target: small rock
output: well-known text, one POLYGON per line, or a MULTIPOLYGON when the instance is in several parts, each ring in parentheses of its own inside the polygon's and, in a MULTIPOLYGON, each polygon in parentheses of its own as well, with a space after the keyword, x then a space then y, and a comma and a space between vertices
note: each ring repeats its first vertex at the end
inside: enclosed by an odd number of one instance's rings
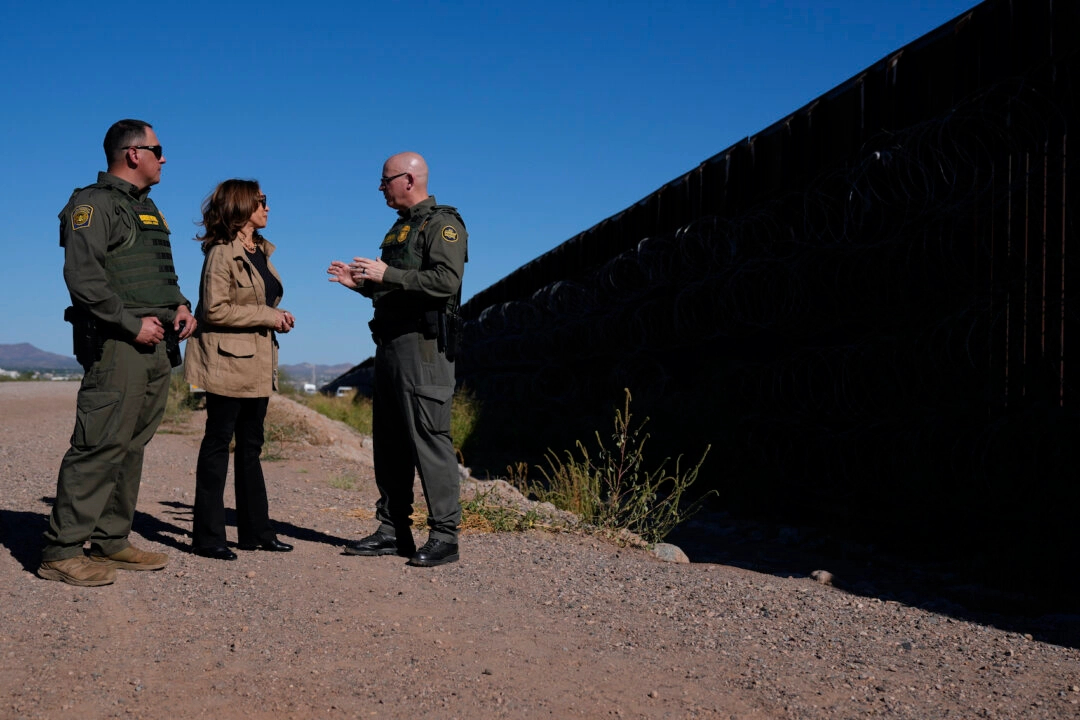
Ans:
POLYGON ((654 546, 651 552, 654 556, 661 560, 668 562, 681 563, 689 563, 690 561, 687 555, 677 546, 666 543, 659 543, 654 546))
POLYGON ((833 575, 829 571, 823 570, 815 570, 810 574, 810 578, 821 584, 831 586, 833 583, 833 575))

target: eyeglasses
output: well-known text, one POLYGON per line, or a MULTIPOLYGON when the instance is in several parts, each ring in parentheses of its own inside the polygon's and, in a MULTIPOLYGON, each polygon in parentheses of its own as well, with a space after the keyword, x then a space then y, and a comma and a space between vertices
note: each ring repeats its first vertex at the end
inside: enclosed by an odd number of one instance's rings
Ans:
POLYGON ((265 210, 267 207, 267 195, 262 195, 256 198, 257 202, 261 204, 261 205, 265 210))
POLYGON ((380 186, 384 186, 387 185, 395 179, 409 174, 408 172, 404 172, 391 176, 382 176, 381 179, 380 186))
POLYGON ((125 149, 138 149, 151 151, 154 155, 157 160, 161 159, 163 153, 163 149, 161 145, 155 145, 153 146, 125 146, 124 150, 125 149))

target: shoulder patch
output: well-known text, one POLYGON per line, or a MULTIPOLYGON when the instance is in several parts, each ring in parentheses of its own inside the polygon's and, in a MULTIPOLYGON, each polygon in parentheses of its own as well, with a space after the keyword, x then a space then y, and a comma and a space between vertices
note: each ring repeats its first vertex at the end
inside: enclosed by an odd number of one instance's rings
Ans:
POLYGON ((89 227, 91 223, 92 216, 94 209, 91 205, 82 204, 75 207, 72 212, 71 219, 73 229, 76 230, 89 227))
POLYGON ((445 225, 440 232, 441 237, 446 241, 452 243, 457 242, 459 238, 457 231, 453 226, 445 225))

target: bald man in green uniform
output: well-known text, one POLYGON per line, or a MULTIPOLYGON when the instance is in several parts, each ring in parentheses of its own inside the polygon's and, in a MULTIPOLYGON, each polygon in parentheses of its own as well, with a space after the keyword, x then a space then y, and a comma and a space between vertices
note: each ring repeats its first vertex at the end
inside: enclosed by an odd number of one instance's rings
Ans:
POLYGON ((103 142, 108 168, 93 185, 75 191, 60 214, 60 243, 65 252, 64 275, 72 303, 65 316, 74 325, 75 353, 85 372, 78 395, 75 428, 59 472, 56 493, 38 576, 83 587, 113 583, 116 570, 157 570, 167 565, 167 555, 138 549, 128 541, 140 484, 144 450, 162 420, 177 347, 167 347, 188 337, 197 327, 188 302, 180 292, 173 264, 167 222, 148 195, 150 187, 159 182, 165 157, 153 127, 141 120, 120 120, 109 129, 103 142), (84 552, 85 542, 91 543, 89 557, 84 552))
POLYGON ((459 469, 450 433, 450 409, 455 385, 454 358, 462 279, 467 258, 467 232, 455 207, 438 205, 427 189, 429 167, 419 154, 408 152, 394 155, 385 162, 379 187, 388 206, 398 211, 398 219, 382 240, 379 259, 356 257, 350 264, 334 260, 328 270, 331 279, 372 299, 375 311, 371 326, 376 345, 373 432, 375 476, 380 495, 376 508, 377 530, 370 536, 346 545, 346 554, 369 556, 395 554, 409 557, 409 565, 432 566, 458 561, 458 528, 461 518, 459 469), (428 507, 429 540, 416 551, 411 531, 414 476, 418 470, 428 507))

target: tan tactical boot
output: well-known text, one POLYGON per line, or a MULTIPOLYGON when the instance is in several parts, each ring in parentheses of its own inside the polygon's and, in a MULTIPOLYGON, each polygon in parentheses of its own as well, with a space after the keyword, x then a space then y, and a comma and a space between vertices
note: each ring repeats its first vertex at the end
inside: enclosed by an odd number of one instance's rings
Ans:
POLYGON ((143 551, 130 545, 126 548, 109 556, 95 555, 91 554, 89 560, 95 564, 117 569, 141 571, 158 570, 165 567, 168 561, 168 556, 162 553, 143 551))
POLYGON ((116 573, 115 568, 91 561, 83 555, 73 557, 54 561, 43 561, 39 567, 37 573, 41 578, 59 581, 78 586, 100 586, 114 583, 116 573))

